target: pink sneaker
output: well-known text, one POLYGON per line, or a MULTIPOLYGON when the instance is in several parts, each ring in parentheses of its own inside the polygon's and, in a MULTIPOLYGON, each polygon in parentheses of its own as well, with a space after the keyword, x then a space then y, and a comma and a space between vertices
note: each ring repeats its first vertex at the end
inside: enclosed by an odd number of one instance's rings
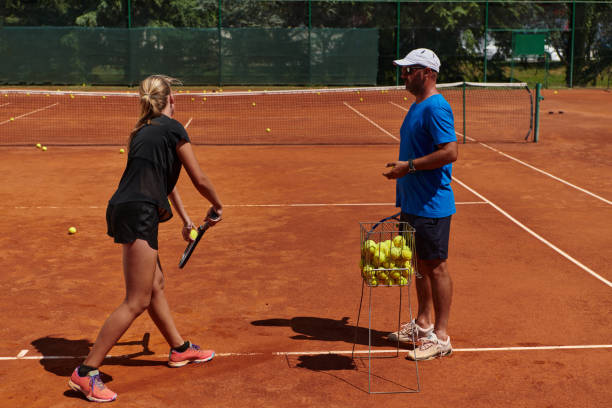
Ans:
POLYGON ((117 394, 106 387, 100 378, 100 374, 98 370, 90 371, 84 378, 78 375, 78 366, 72 374, 68 384, 73 390, 82 392, 89 401, 100 402, 111 402, 117 399, 117 394))
POLYGON ((215 354, 213 350, 201 350, 200 347, 189 342, 189 346, 187 350, 181 353, 171 349, 169 357, 168 365, 175 368, 183 366, 193 362, 197 363, 206 362, 212 360, 215 354))

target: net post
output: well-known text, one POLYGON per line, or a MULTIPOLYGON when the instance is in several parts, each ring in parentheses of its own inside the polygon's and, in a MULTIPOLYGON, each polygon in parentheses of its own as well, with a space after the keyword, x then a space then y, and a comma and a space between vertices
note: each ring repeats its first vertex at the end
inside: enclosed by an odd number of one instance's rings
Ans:
POLYGON ((544 99, 541 95, 541 90, 542 84, 537 82, 536 87, 536 97, 535 110, 534 114, 535 118, 534 133, 534 143, 537 143, 539 138, 539 117, 540 105, 540 101, 544 99))
POLYGON ((462 102, 463 110, 462 108, 463 116, 463 144, 467 143, 466 142, 466 110, 465 112, 466 104, 466 82, 464 81, 462 85, 462 102))

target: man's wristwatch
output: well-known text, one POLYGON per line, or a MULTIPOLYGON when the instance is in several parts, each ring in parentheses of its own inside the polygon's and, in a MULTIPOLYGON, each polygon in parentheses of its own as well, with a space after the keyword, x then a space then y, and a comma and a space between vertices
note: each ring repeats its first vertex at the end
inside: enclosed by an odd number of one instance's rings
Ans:
POLYGON ((408 174, 416 172, 416 168, 414 166, 413 159, 409 159, 408 162, 408 174))

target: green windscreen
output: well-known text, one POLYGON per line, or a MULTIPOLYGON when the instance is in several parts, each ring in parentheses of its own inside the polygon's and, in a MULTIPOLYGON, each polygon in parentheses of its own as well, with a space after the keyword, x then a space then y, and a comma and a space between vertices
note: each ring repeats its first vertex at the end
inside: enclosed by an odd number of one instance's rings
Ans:
POLYGON ((148 75, 154 73, 163 73, 179 78, 186 84, 286 84, 375 85, 378 67, 378 30, 369 28, 359 29, 293 28, 143 28, 11 27, 0 28, 0 51, 3 57, 0 66, 0 83, 107 84, 135 84, 148 75))

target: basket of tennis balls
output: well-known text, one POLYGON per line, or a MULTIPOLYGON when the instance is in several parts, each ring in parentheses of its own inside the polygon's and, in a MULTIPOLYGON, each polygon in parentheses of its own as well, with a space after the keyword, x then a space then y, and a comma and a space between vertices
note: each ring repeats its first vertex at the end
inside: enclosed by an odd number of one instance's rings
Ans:
POLYGON ((367 224, 362 224, 361 256, 359 265, 364 282, 369 286, 400 286, 409 285, 415 272, 414 263, 414 230, 408 225, 398 227, 398 224, 408 224, 404 223, 392 222, 390 226, 375 225, 381 230, 371 231, 367 224))

